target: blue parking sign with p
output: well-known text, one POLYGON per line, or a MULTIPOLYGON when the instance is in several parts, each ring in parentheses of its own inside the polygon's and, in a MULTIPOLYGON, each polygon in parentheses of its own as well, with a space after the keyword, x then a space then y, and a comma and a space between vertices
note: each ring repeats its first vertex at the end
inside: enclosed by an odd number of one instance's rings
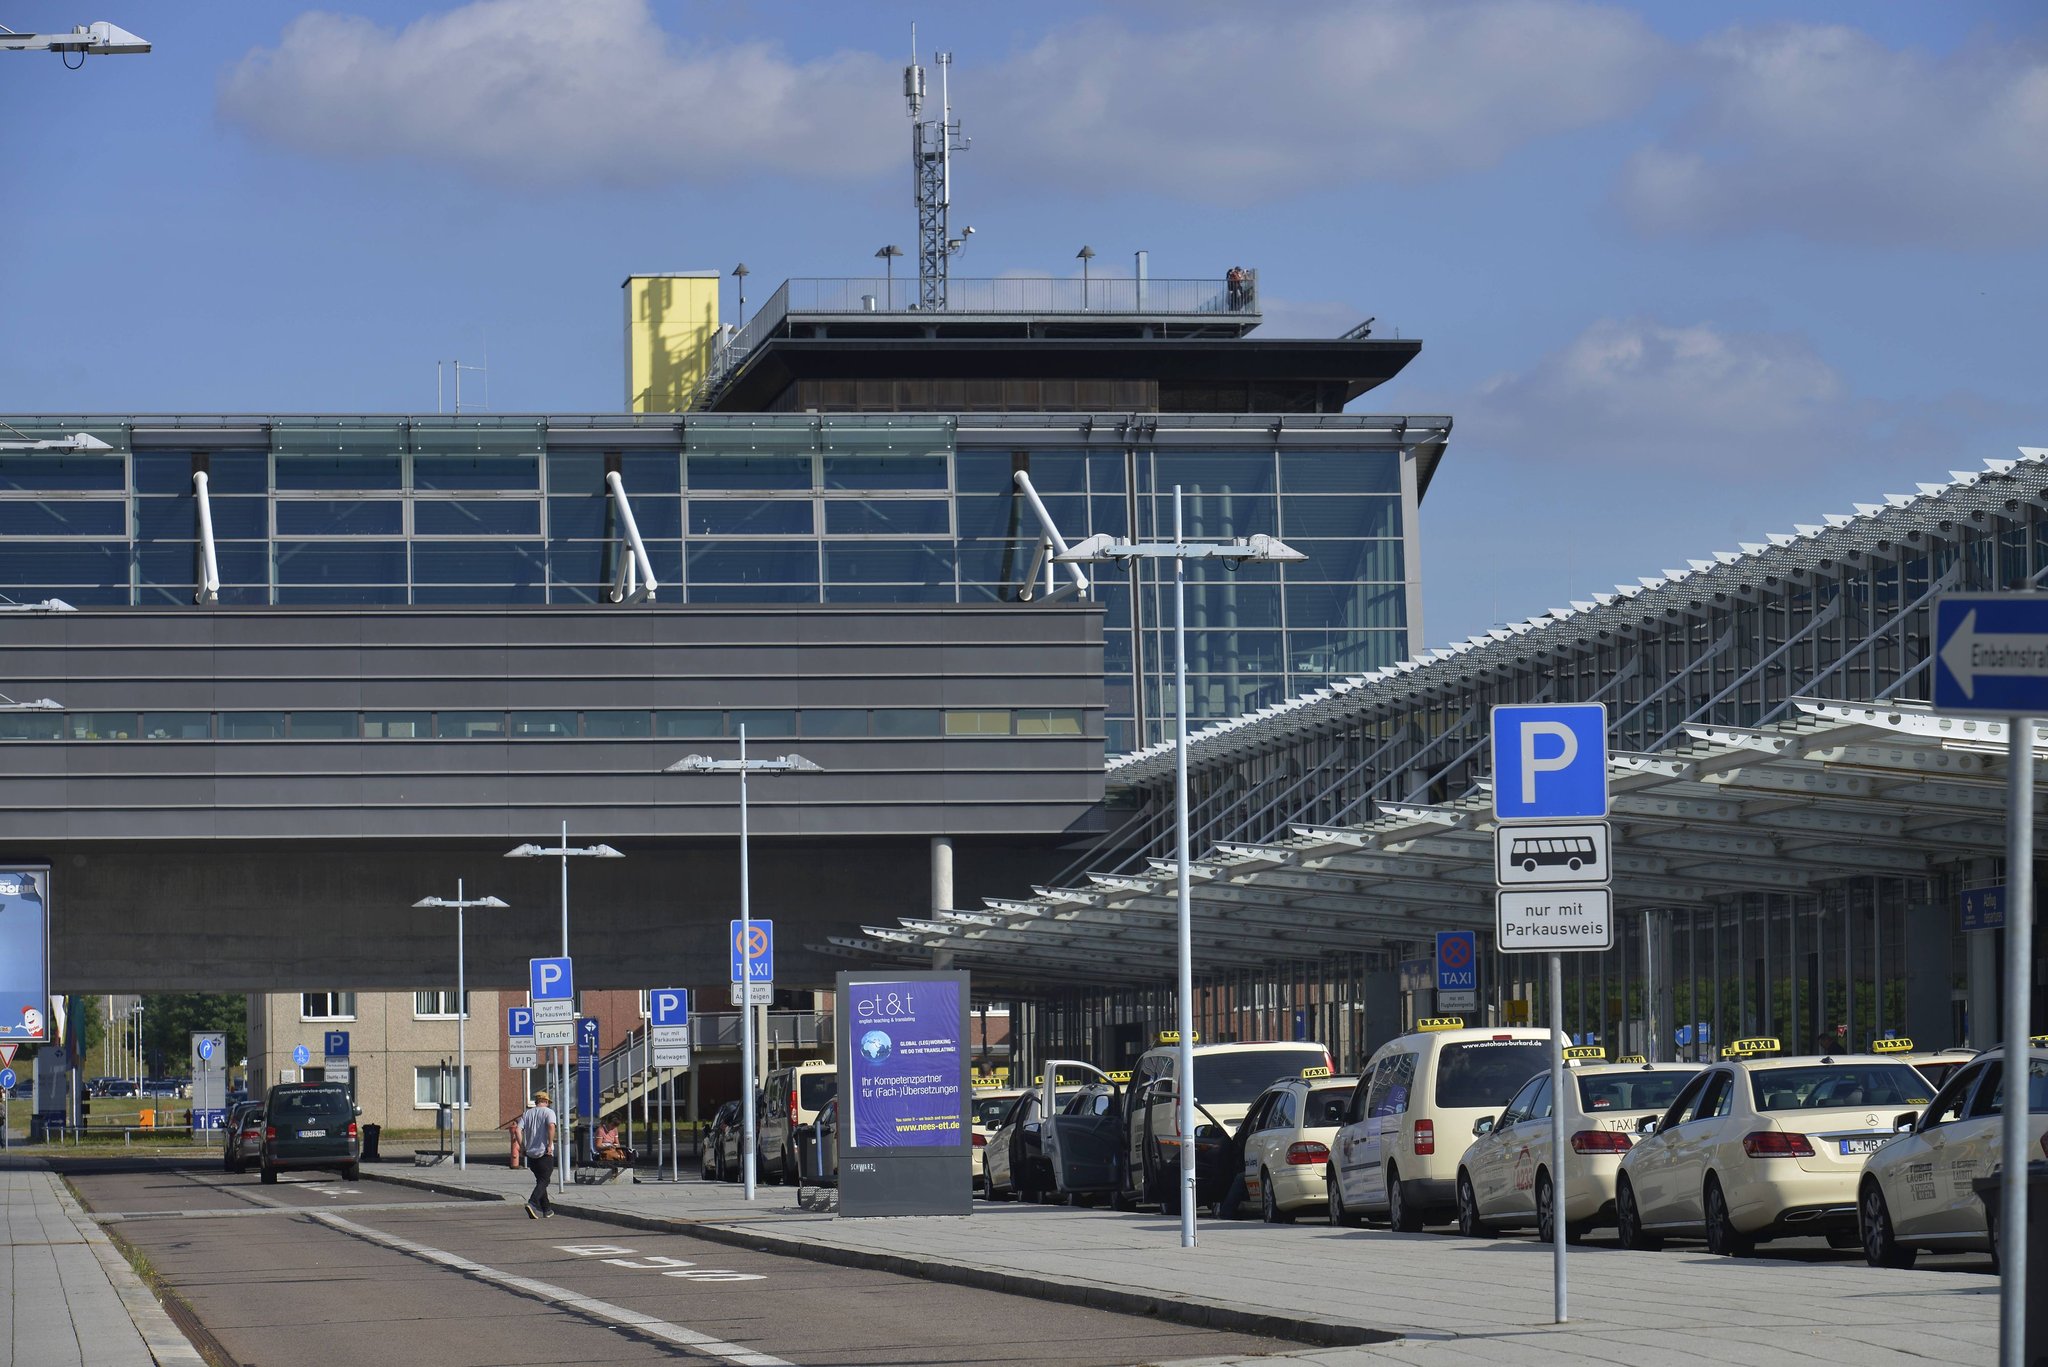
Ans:
POLYGON ((574 1000, 571 960, 566 957, 554 958, 535 958, 530 960, 530 994, 534 1002, 574 1000))
POLYGON ((350 1051, 349 1033, 345 1031, 328 1031, 324 1033, 323 1052, 327 1058, 348 1058, 350 1051))
POLYGON ((507 1008, 507 1034, 516 1037, 530 1037, 535 1034, 532 1008, 525 1006, 513 1006, 507 1008))
POLYGON ((1606 707, 1602 704, 1499 705, 1492 709, 1492 743, 1494 815, 1502 821, 1606 817, 1608 810, 1606 707))
POLYGON ((651 1025, 658 1027, 686 1026, 688 1022, 688 992, 684 989, 660 989, 652 992, 650 1003, 651 1025))

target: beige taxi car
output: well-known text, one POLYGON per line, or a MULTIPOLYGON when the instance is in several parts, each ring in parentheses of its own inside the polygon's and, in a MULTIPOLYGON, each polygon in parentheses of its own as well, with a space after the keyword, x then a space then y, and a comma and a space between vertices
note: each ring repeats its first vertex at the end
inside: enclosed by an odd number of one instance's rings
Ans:
POLYGON ((1911 1037, 1878 1038, 1872 1042, 1871 1052, 1892 1057, 1913 1067, 1938 1089, 1978 1054, 1978 1050, 1966 1047, 1954 1047, 1937 1050, 1919 1050, 1911 1037))
POLYGON ((1568 1047, 1563 1107, 1554 1106, 1550 1072, 1531 1077, 1496 1116, 1483 1117, 1473 1126, 1476 1137, 1461 1157, 1457 1179, 1457 1216, 1460 1233, 1482 1238, 1504 1228, 1534 1228, 1540 1242, 1554 1239, 1555 1199, 1552 1171, 1553 1115, 1561 1109, 1565 1128, 1565 1231, 1568 1242, 1577 1242, 1589 1229, 1614 1223, 1616 1179, 1622 1159, 1634 1144, 1639 1124, 1663 1115, 1687 1081, 1700 1071, 1702 1064, 1607 1063, 1600 1046, 1568 1047))
POLYGON ((1467 1028, 1460 1017, 1419 1020, 1416 1030, 1382 1044, 1361 1071, 1332 1146, 1331 1164, 1325 1175, 1331 1223, 1351 1226, 1382 1214, 1397 1231, 1414 1232, 1427 1223, 1446 1223, 1456 1216, 1456 1170, 1478 1119, 1493 1115, 1532 1078, 1548 1071, 1554 1051, 1569 1042, 1546 1029, 1523 1027, 1467 1028))
POLYGON ((986 1149, 990 1140, 1017 1099, 1026 1089, 1021 1088, 976 1086, 971 1095, 972 1173, 975 1190, 981 1190, 986 1171, 986 1149))
MULTIPOLYGON (((2002 1112, 2006 1088, 2004 1049, 1980 1052, 1946 1081, 1906 1134, 1881 1147, 1866 1160, 1859 1184, 1858 1211, 1862 1247, 1871 1266, 1910 1268, 1921 1249, 1945 1252, 1994 1250, 1986 1208, 1974 1190, 1974 1180, 2000 1171, 2002 1112)), ((2029 1159, 2048 1158, 2048 1035, 2033 1038, 2028 1053, 2029 1159)))
POLYGON ((1656 1249, 1667 1235, 1703 1237, 1716 1255, 1748 1255, 1760 1241, 1781 1237, 1824 1236, 1837 1248, 1857 1246, 1857 1188, 1866 1158, 1893 1139, 1932 1099, 1933 1090, 1912 1067, 1878 1054, 1781 1057, 1776 1039, 1739 1040, 1683 1087, 1663 1116, 1650 1124, 1622 1160, 1616 1180, 1616 1225, 1623 1245, 1635 1249, 1656 1249))
POLYGON ((1358 1078, 1334 1075, 1328 1066, 1303 1067, 1300 1076, 1277 1081, 1254 1101, 1241 1127, 1246 1195, 1259 1201, 1262 1219, 1268 1223, 1287 1223, 1304 1211, 1320 1210, 1328 1203, 1325 1176, 1329 1163, 1330 1147, 1358 1078))
MULTIPOLYGON (((1316 1042, 1267 1041, 1205 1044, 1191 1039, 1194 1072, 1192 1090, 1195 1107, 1196 1205, 1211 1205, 1225 1196, 1237 1176, 1232 1138, 1252 1103, 1277 1078, 1299 1076, 1303 1068, 1332 1066, 1328 1048, 1316 1042)), ((1178 1213, 1181 1196, 1179 1174, 1182 1141, 1179 1119, 1180 1054, 1178 1033, 1167 1031, 1136 1061, 1123 1117, 1122 1145, 1125 1188, 1117 1195, 1126 1204, 1157 1202, 1169 1214, 1178 1213)))

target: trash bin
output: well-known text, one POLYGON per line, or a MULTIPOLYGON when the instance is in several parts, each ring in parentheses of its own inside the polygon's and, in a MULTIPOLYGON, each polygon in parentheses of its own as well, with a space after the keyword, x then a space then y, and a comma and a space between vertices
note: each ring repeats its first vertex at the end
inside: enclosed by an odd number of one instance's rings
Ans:
POLYGON ((139 1128, 153 1128, 155 1124, 155 1110, 150 1108, 143 1108, 138 1111, 137 1124, 139 1128))
POLYGON ((381 1162, 381 1157, 379 1150, 381 1126, 375 1123, 366 1123, 361 1126, 361 1160, 372 1162, 381 1162))
MULTIPOLYGON (((2048 1367, 2048 1163, 2034 1162, 2027 1165, 2028 1228, 2026 1253, 2027 1283, 2023 1290, 2026 1339, 2020 1358, 2025 1367, 2048 1367)), ((1973 1180, 1972 1187, 1987 1211, 1988 1223, 1995 1236, 2000 1233, 1997 1220, 2002 1208, 2003 1172, 1973 1180)))

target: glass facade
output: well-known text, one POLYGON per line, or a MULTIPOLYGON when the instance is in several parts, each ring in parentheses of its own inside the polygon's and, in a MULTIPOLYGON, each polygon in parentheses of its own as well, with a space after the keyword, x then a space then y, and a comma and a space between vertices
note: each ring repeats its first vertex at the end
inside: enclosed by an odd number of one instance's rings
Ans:
MULTIPOLYGON (((1016 599, 1043 532, 1012 480, 1026 469, 1063 535, 1171 536, 1173 486, 1181 485, 1191 540, 1276 534, 1309 555, 1304 564, 1231 570, 1194 563, 1188 573, 1188 667, 1193 721, 1221 720, 1409 654, 1412 478, 1384 420, 1327 418, 1305 439, 1269 423, 1131 435, 1068 413, 1025 427, 934 415, 817 417, 810 415, 708 416, 639 424, 632 419, 322 417, 206 422, 14 419, 25 436, 88 430, 115 449, 93 454, 0 453, 0 594, 21 603, 56 596, 79 606, 192 606, 203 560, 193 473, 206 472, 222 605, 482 605, 603 604, 626 547, 606 475, 618 473, 666 603, 935 603, 1016 599)), ((1093 595, 1106 605, 1107 749, 1116 753, 1165 737, 1172 709, 1172 576, 1097 565, 1093 595)), ((484 718, 293 715, 290 735, 336 733, 494 738, 557 734, 538 713, 484 718)), ((169 714, 94 724, 94 734, 173 738, 203 731, 211 719, 169 714)), ((285 719, 248 714, 220 722, 222 738, 273 737, 285 719)))

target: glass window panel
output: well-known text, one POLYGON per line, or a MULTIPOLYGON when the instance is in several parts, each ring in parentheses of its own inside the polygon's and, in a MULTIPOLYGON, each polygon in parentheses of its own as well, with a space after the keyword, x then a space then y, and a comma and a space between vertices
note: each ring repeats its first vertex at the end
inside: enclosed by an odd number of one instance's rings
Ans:
POLYGON ((474 541, 442 543, 418 541, 413 544, 413 574, 417 583, 493 583, 534 584, 542 580, 544 559, 540 543, 474 541))
POLYGON ((674 494, 680 492, 681 466, 680 452, 673 450, 660 451, 628 451, 621 454, 620 472, 628 494, 637 500, 642 494, 674 494))
POLYGON ((1399 582, 1403 575, 1403 543, 1397 540, 1334 541, 1309 539, 1287 542, 1310 558, 1286 567, 1286 577, 1290 583, 1323 580, 1357 580, 1399 582))
POLYGON ((948 458, 942 454, 881 453, 844 453, 823 456, 823 487, 829 490, 946 489, 948 476, 948 458))
POLYGON ((539 460, 537 454, 416 454, 413 461, 413 488, 424 490, 539 490, 539 460))
POLYGON ((573 711, 515 711, 509 715, 509 735, 517 739, 544 738, 568 738, 578 734, 578 714, 573 711))
POLYGON ((619 738, 643 738, 652 735, 652 721, 650 713, 643 711, 592 711, 584 714, 584 735, 592 737, 619 738))
POLYGON ((1314 451, 1284 451, 1279 455, 1283 491, 1293 494, 1314 493, 1365 493, 1398 494, 1400 490, 1399 455, 1391 451, 1318 450, 1314 451))
POLYGON ((27 541, 0 543, 0 584, 99 585, 125 587, 129 578, 127 567, 128 550, 126 541, 106 543, 27 541))
POLYGON ((1362 630, 1345 629, 1329 631, 1289 631, 1288 636, 1289 667, 1297 674, 1356 675, 1391 666, 1408 654, 1406 632, 1393 630, 1362 630))
POLYGON ((950 710, 945 713, 944 723, 946 735, 1006 735, 1010 733, 1010 713, 1006 710, 950 710))
POLYGON ((574 539, 599 540, 612 534, 609 497, 594 496, 558 497, 548 499, 548 528, 551 539, 574 539))
POLYGON ((441 738, 456 739, 499 739, 505 736, 506 728, 505 713, 493 711, 444 711, 437 714, 436 734, 441 738))
POLYGON ((276 504, 276 523, 278 536, 382 535, 395 537, 403 532, 403 503, 397 499, 365 501, 285 499, 276 504))
POLYGON ((950 546, 943 543, 904 542, 900 543, 826 543, 825 562, 828 580, 840 583, 874 583, 897 582, 950 585, 955 577, 954 564, 950 546))
POLYGON ((63 719, 55 715, 27 713, 0 713, 0 740, 58 740, 64 735, 63 719))
POLYGON ((944 733, 943 714, 937 709, 899 709, 876 709, 872 716, 872 731, 875 736, 904 737, 936 736, 944 733))
POLYGON ((127 484, 127 459, 123 456, 75 456, 20 453, 0 455, 0 489, 32 491, 79 490, 125 491, 127 484))
MULTIPOLYGON (((1190 583, 1186 590, 1187 620, 1191 628, 1207 629, 1252 628, 1276 628, 1281 626, 1279 585, 1227 583, 1190 583)), ((1152 597, 1147 615, 1152 623, 1171 622, 1173 609, 1170 585, 1152 597)))
POLYGON ((764 738, 772 739, 793 738, 798 735, 797 713, 792 709, 744 709, 729 711, 726 715, 726 735, 737 738, 743 725, 749 740, 764 738))
POLYGON ((579 451, 552 451, 547 454, 546 463, 548 492, 555 495, 578 494, 597 496, 605 493, 605 462, 602 453, 579 451))
POLYGON ((813 458, 808 455, 778 454, 746 455, 720 455, 691 453, 687 458, 688 483, 691 490, 748 490, 811 489, 813 485, 813 458))
POLYGON ((724 735, 723 712, 715 710, 697 711, 663 711, 655 714, 655 734, 662 737, 713 737, 724 735))
MULTIPOLYGON (((1283 644, 1280 632, 1268 630, 1196 630, 1191 628, 1187 634, 1188 669, 1192 672, 1277 672, 1282 668, 1283 644)), ((1155 646, 1166 653, 1155 656, 1171 669, 1172 635, 1170 629, 1150 634, 1155 646)))
POLYGON ((1288 625, 1296 629, 1313 627, 1370 628, 1397 628, 1405 626, 1405 587, 1366 584, 1290 585, 1286 590, 1288 625))
POLYGON ((818 575, 818 543, 809 540, 781 543, 705 544, 692 542, 688 547, 688 578, 693 583, 815 583, 818 575))
POLYGON ((1084 734, 1084 713, 1075 709, 1053 709, 1049 710, 1020 710, 1015 713, 1015 733, 1019 735, 1067 735, 1078 736, 1084 734))
POLYGON ((1272 451, 1216 452, 1187 452, 1165 451, 1155 455, 1152 462, 1153 490, 1160 495, 1169 495, 1174 484, 1182 485, 1187 496, 1222 494, 1270 494, 1275 492, 1275 463, 1272 451))
MULTIPOLYGON (((234 450, 208 452, 209 490, 214 496, 238 494, 260 495, 268 493, 270 488, 270 454, 263 450, 234 450)), ((190 488, 189 477, 185 488, 190 488)))
POLYGON ((604 596, 607 591, 592 585, 563 584, 558 580, 549 586, 548 599, 551 603, 584 605, 606 600, 604 596))
MULTIPOLYGON (((1081 450, 1035 449, 1027 452, 1025 466, 1035 487, 1042 493, 1051 492, 1081 493, 1087 489, 1087 453, 1081 450)), ((1006 473, 1004 483, 1010 482, 1006 473)), ((1116 465, 1121 469, 1121 458, 1116 465)))
POLYGON ((255 740, 281 739, 287 734, 286 714, 282 712, 225 712, 220 715, 220 735, 222 739, 255 740))
POLYGON ((950 582, 931 584, 830 584, 824 586, 823 600, 832 603, 887 603, 956 602, 956 590, 950 582))
POLYGON ((1281 498, 1284 535, 1291 543, 1297 539, 1319 537, 1397 537, 1400 533, 1398 500, 1386 497, 1317 495, 1308 497, 1290 496, 1281 498))
POLYGON ((803 735, 807 737, 855 737, 868 735, 868 713, 861 709, 804 709, 799 717, 803 735))
POLYGON ((277 571, 280 584, 313 585, 337 583, 404 585, 407 579, 407 545, 401 541, 278 542, 277 546, 277 571))
POLYGON ((546 588, 537 582, 516 585, 415 585, 411 592, 412 602, 417 605, 487 605, 539 604, 546 601, 546 588))
POLYGON ((431 713, 422 712, 367 712, 363 714, 363 737, 377 739, 424 739, 432 734, 431 713))
POLYGON ((421 499, 414 502, 414 532, 421 536, 537 536, 540 531, 540 505, 538 501, 520 500, 500 500, 446 501, 421 499))
POLYGON ((1132 638, 1129 630, 1119 631, 1104 631, 1104 665, 1106 674, 1128 673, 1132 666, 1132 638))
POLYGON ((721 535, 777 535, 808 534, 814 531, 814 505, 807 496, 801 499, 787 498, 778 500, 692 499, 689 505, 689 529, 692 536, 721 535))
POLYGON ((944 536, 950 533, 949 503, 945 500, 869 499, 855 500, 828 500, 825 505, 826 531, 828 535, 892 536, 897 535, 944 536))
MULTIPOLYGON (((1182 498, 1184 535, 1191 540, 1217 541, 1260 534, 1273 535, 1276 531, 1276 500, 1268 496, 1246 495, 1200 495, 1186 491, 1182 498)), ((1150 534, 1160 538, 1171 538, 1174 524, 1173 501, 1170 492, 1151 501, 1154 532, 1150 534)))
POLYGON ((679 539, 683 536, 682 501, 672 494, 632 493, 630 499, 636 524, 643 540, 666 539, 679 539))
POLYGON ((291 736, 296 739, 339 739, 354 738, 358 733, 358 718, 354 712, 295 712, 290 715, 289 727, 291 736))
POLYGON ((127 533, 126 500, 50 500, 0 499, 0 536, 80 536, 125 537, 127 533))
MULTIPOLYGON (((199 532, 196 497, 187 494, 182 496, 141 498, 136 501, 135 524, 137 538, 195 539, 199 532)), ((209 497, 215 541, 247 539, 260 541, 269 535, 267 500, 259 498, 233 498, 209 497)))
POLYGON ((212 715, 204 712, 150 712, 142 715, 142 735, 149 739, 210 739, 212 734, 212 715))
POLYGON ((595 586, 610 583, 614 550, 611 542, 576 542, 562 543, 550 541, 547 547, 552 579, 558 584, 579 584, 595 586))
POLYGON ((283 583, 271 591, 276 603, 286 605, 327 605, 360 606, 401 605, 408 601, 408 589, 402 584, 385 586, 367 585, 334 586, 324 585, 298 586, 283 583))
POLYGON ((192 492, 193 453, 187 450, 134 452, 131 456, 133 487, 136 493, 153 493, 188 494, 192 492))
POLYGON ((816 584, 790 585, 769 584, 703 585, 693 583, 688 588, 688 601, 703 603, 737 603, 752 604, 775 603, 814 603, 820 601, 820 590, 816 584))
POLYGON ((402 486, 402 459, 396 452, 386 455, 278 455, 275 459, 276 471, 275 480, 277 490, 400 490, 402 486))
MULTIPOLYGON (((962 450, 954 456, 956 490, 962 495, 990 495, 1008 497, 1013 489, 1014 460, 1010 451, 962 450)), ((1043 494, 1046 486, 1039 480, 1039 472, 1034 468, 1032 474, 1034 484, 1043 494)))
POLYGON ((133 713, 105 712, 68 713, 64 718, 67 739, 79 740, 134 739, 138 733, 138 716, 133 713))
MULTIPOLYGON (((1034 547, 1029 541, 981 541, 959 543, 957 549, 960 579, 965 582, 1014 587, 1030 566, 1034 547)), ((1090 566, 1086 570, 1093 581, 1097 567, 1090 566)), ((1006 598, 1011 594, 1005 593, 996 596, 1006 598)), ((1064 570, 1059 577, 1065 578, 1064 570)))

